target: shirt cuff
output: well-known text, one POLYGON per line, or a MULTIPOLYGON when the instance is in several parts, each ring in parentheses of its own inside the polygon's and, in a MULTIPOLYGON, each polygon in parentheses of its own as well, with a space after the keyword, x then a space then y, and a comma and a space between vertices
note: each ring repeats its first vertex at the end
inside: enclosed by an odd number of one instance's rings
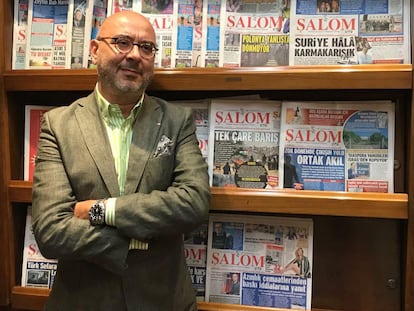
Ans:
POLYGON ((144 242, 133 239, 131 239, 130 242, 129 246, 129 250, 148 250, 148 246, 149 246, 147 242, 144 242))
MULTIPOLYGON (((105 202, 105 223, 110 226, 115 226, 115 214, 116 198, 108 198, 105 202)), ((129 250, 134 250, 132 249, 139 250, 148 250, 148 244, 149 243, 140 241, 133 239, 131 239, 129 245, 129 250)))
POLYGON ((115 212, 116 198, 108 198, 105 202, 105 223, 110 226, 115 226, 115 212))

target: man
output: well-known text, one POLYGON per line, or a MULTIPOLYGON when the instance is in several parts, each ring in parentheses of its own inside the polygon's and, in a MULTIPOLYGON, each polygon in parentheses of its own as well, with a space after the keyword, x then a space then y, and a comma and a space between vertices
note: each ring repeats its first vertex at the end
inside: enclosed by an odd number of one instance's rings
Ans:
POLYGON ((331 12, 339 12, 339 1, 337 0, 332 0, 331 5, 331 12))
POLYGON ((232 273, 231 276, 231 285, 230 289, 227 293, 227 294, 234 295, 240 295, 240 285, 239 274, 237 273, 232 273))
POLYGON ((365 45, 362 47, 362 51, 358 52, 358 64, 372 64, 373 62, 373 60, 371 55, 369 52, 370 47, 369 47, 365 45))
POLYGON ((145 91, 153 76, 156 47, 154 30, 145 17, 131 11, 124 11, 106 18, 100 29, 97 39, 90 42, 90 50, 93 63, 97 66, 98 81, 94 92, 69 106, 54 109, 44 116, 38 148, 33 188, 33 230, 43 256, 59 259, 58 270, 46 308, 53 311, 150 310, 196 310, 196 302, 183 251, 183 233, 192 231, 207 219, 210 196, 207 167, 199 149, 191 110, 170 104, 160 99, 148 96, 145 91))
POLYGON ((226 233, 223 227, 223 223, 217 221, 214 225, 214 229, 212 239, 212 248, 217 249, 233 249, 233 237, 230 233, 226 233))
POLYGON ((288 263, 289 264, 285 267, 279 270, 279 273, 283 274, 290 270, 296 275, 301 277, 304 278, 309 278, 311 277, 310 264, 308 257, 304 256, 304 252, 303 248, 297 248, 295 252, 295 258, 288 263))
POLYGON ((348 170, 348 179, 353 179, 359 177, 357 168, 357 164, 354 162, 352 162, 349 169, 348 170))
POLYGON ((85 22, 84 18, 83 11, 81 8, 77 8, 74 13, 73 24, 73 26, 78 27, 83 27, 85 26, 85 22))
POLYGON ((291 158, 292 159, 290 155, 285 155, 284 170, 284 183, 283 187, 286 188, 295 188, 296 190, 300 190, 302 189, 302 185, 300 182, 299 176, 298 176, 296 168, 291 162, 291 158))

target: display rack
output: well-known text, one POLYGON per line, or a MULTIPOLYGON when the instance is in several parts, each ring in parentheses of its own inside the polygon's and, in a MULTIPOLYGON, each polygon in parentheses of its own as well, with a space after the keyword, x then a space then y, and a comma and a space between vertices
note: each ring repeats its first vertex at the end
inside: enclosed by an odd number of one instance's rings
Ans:
MULTIPOLYGON (((238 213, 275 214, 308 217, 314 219, 314 269, 312 306, 314 311, 343 310, 414 310, 414 219, 413 208, 414 148, 413 110, 413 67, 409 64, 365 65, 287 67, 232 69, 180 69, 158 70, 149 92, 167 99, 199 99, 218 95, 259 94, 264 98, 302 100, 309 99, 340 100, 387 99, 396 102, 395 193, 383 194, 279 190, 271 191, 236 189, 212 188, 211 210, 238 213)), ((0 85, 0 228, 0 310, 42 310, 50 291, 43 289, 20 287, 24 223, 26 207, 31 201, 32 183, 23 180, 24 105, 65 105, 92 90, 96 82, 96 73, 92 70, 11 70, 12 1, 0 1, 0 31, 3 35, 0 46, 5 53, 0 61, 1 74, 0 85)), ((198 305, 201 311, 265 311, 282 309, 241 306, 202 302, 198 305)))

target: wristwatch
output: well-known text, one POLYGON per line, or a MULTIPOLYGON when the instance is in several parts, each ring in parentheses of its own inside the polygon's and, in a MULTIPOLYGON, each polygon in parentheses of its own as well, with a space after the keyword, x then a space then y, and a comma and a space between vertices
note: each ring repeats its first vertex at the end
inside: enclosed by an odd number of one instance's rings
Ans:
POLYGON ((91 207, 89 211, 89 216, 90 224, 93 226, 104 225, 105 223, 105 205, 104 200, 97 200, 91 207))

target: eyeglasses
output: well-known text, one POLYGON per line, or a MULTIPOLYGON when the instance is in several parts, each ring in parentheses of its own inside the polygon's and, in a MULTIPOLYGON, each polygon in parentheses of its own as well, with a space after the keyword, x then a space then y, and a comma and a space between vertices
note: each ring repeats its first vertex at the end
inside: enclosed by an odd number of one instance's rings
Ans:
POLYGON ((96 39, 99 41, 103 41, 109 44, 113 44, 118 52, 125 54, 131 52, 135 44, 138 48, 141 56, 146 59, 150 59, 154 57, 156 52, 159 50, 154 43, 150 42, 135 42, 129 37, 123 36, 118 37, 101 37, 96 39), (104 40, 113 40, 110 43, 104 40))

